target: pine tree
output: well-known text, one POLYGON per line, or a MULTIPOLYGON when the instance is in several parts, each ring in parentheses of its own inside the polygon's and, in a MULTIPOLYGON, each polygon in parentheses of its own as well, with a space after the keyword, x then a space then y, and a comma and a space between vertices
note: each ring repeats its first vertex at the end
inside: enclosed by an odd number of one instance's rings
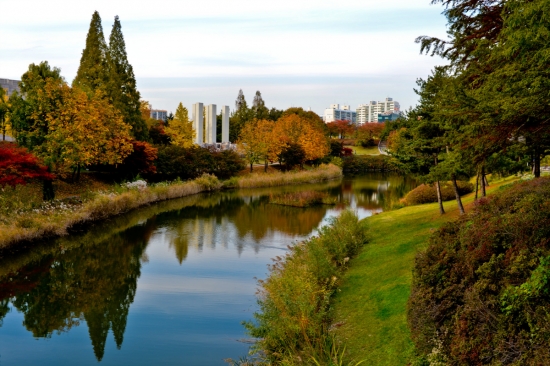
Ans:
POLYGON ((76 77, 73 81, 72 85, 78 87, 86 92, 90 95, 98 89, 106 90, 109 79, 107 64, 107 47, 104 36, 99 13, 95 11, 92 18, 86 41, 86 46, 82 53, 80 64, 76 77))
POLYGON ((132 127, 132 134, 137 140, 144 141, 148 139, 148 131, 147 126, 141 114, 140 94, 136 87, 136 82, 133 69, 128 60, 119 17, 115 15, 115 19, 109 41, 109 47, 107 56, 109 73, 109 85, 107 93, 115 107, 122 113, 125 122, 132 127))
POLYGON ((266 108, 265 103, 261 95, 260 91, 257 91, 253 100, 253 104, 252 109, 254 116, 257 119, 267 119, 269 116, 269 111, 267 107, 266 108))
POLYGON ((230 119, 230 141, 237 141, 245 124, 254 118, 252 111, 248 106, 242 89, 240 89, 235 103, 236 110, 232 115, 230 119))

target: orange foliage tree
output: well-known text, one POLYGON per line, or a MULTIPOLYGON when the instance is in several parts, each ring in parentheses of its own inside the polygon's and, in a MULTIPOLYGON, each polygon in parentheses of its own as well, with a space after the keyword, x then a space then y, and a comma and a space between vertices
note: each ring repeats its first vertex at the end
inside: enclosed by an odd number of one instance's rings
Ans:
POLYGON ((272 153, 278 155, 290 144, 297 144, 305 151, 305 160, 309 161, 321 158, 325 156, 329 153, 329 145, 326 137, 321 129, 309 120, 300 116, 295 114, 282 116, 276 123, 273 129, 272 134, 275 146, 272 153))

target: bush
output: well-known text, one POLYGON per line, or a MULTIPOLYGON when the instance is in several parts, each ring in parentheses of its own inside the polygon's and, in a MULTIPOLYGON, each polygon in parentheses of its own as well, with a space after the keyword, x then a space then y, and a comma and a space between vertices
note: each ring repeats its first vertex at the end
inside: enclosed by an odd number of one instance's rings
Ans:
POLYGON ((173 145, 159 147, 158 158, 156 162, 157 172, 155 179, 160 180, 172 180, 177 178, 184 179, 193 179, 199 177, 204 174, 212 174, 221 179, 226 179, 236 174, 245 167, 243 162, 236 152, 227 150, 228 151, 217 152, 195 146, 190 148, 185 148, 173 145))
POLYGON ((549 320, 550 294, 550 179, 541 178, 526 182, 518 183, 488 199, 480 199, 471 213, 454 222, 446 224, 431 237, 427 250, 417 256, 413 276, 413 284, 408 306, 408 320, 414 342, 420 355, 426 359, 434 358, 434 351, 446 365, 550 365, 550 324, 549 320))
MULTIPOLYGON (((437 202, 437 193, 434 185, 422 184, 411 191, 402 199, 402 203, 406 205, 413 205, 437 202)), ((452 182, 441 182, 441 192, 443 201, 452 200, 456 198, 452 182)), ((461 196, 472 192, 474 188, 473 184, 469 183, 470 182, 457 181, 458 191, 461 196)))

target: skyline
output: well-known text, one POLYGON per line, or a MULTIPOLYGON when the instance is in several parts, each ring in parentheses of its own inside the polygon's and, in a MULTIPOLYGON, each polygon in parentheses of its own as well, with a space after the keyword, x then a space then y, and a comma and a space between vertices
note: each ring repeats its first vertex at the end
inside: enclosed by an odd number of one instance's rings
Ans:
POLYGON ((285 109, 292 106, 309 107, 320 115, 331 103, 348 104, 354 109, 360 104, 391 97, 400 102, 403 110, 417 103, 413 89, 417 78, 426 78, 433 66, 444 63, 440 58, 420 54, 420 46, 413 41, 419 35, 445 36, 445 19, 442 6, 430 5, 428 0, 392 0, 384 2, 347 0, 319 4, 309 0, 302 0, 297 4, 287 0, 264 4, 241 0, 229 4, 212 0, 203 1, 200 6, 190 1, 176 1, 162 0, 155 3, 155 8, 138 8, 128 1, 97 1, 93 5, 79 4, 58 0, 47 4, 37 3, 30 10, 26 4, 10 3, 5 19, 0 26, 0 53, 9 56, 0 58, 0 77, 19 80, 30 64, 46 60, 53 66, 61 68, 62 74, 70 83, 76 74, 92 14, 96 10, 101 14, 104 33, 107 43, 115 14, 120 16, 129 59, 133 67, 142 98, 149 101, 155 109, 165 109, 173 112, 180 101, 189 109, 193 103, 200 101, 206 104, 229 105, 232 109, 239 89, 243 89, 249 105, 256 90, 260 90, 267 106, 285 109), (24 19, 15 15, 26 13, 24 19), (61 14, 71 14, 70 18, 61 14))

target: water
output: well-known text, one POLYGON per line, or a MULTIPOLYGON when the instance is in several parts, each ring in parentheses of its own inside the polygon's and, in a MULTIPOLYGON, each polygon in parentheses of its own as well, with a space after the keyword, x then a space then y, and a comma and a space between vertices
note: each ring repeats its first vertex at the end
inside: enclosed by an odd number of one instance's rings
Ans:
POLYGON ((347 207, 355 209, 361 218, 383 210, 416 185, 412 180, 394 175, 374 173, 323 184, 224 192, 198 195, 161 203, 137 210, 97 225, 84 232, 44 243, 29 252, 14 254, 0 260, 0 365, 126 365, 149 364, 176 365, 225 365, 224 358, 239 358, 247 353, 250 343, 241 324, 242 320, 250 320, 256 308, 256 278, 265 278, 271 258, 285 254, 288 245, 314 234, 315 230, 347 207), (338 198, 339 205, 296 208, 269 204, 269 194, 302 190, 320 190, 338 198))

